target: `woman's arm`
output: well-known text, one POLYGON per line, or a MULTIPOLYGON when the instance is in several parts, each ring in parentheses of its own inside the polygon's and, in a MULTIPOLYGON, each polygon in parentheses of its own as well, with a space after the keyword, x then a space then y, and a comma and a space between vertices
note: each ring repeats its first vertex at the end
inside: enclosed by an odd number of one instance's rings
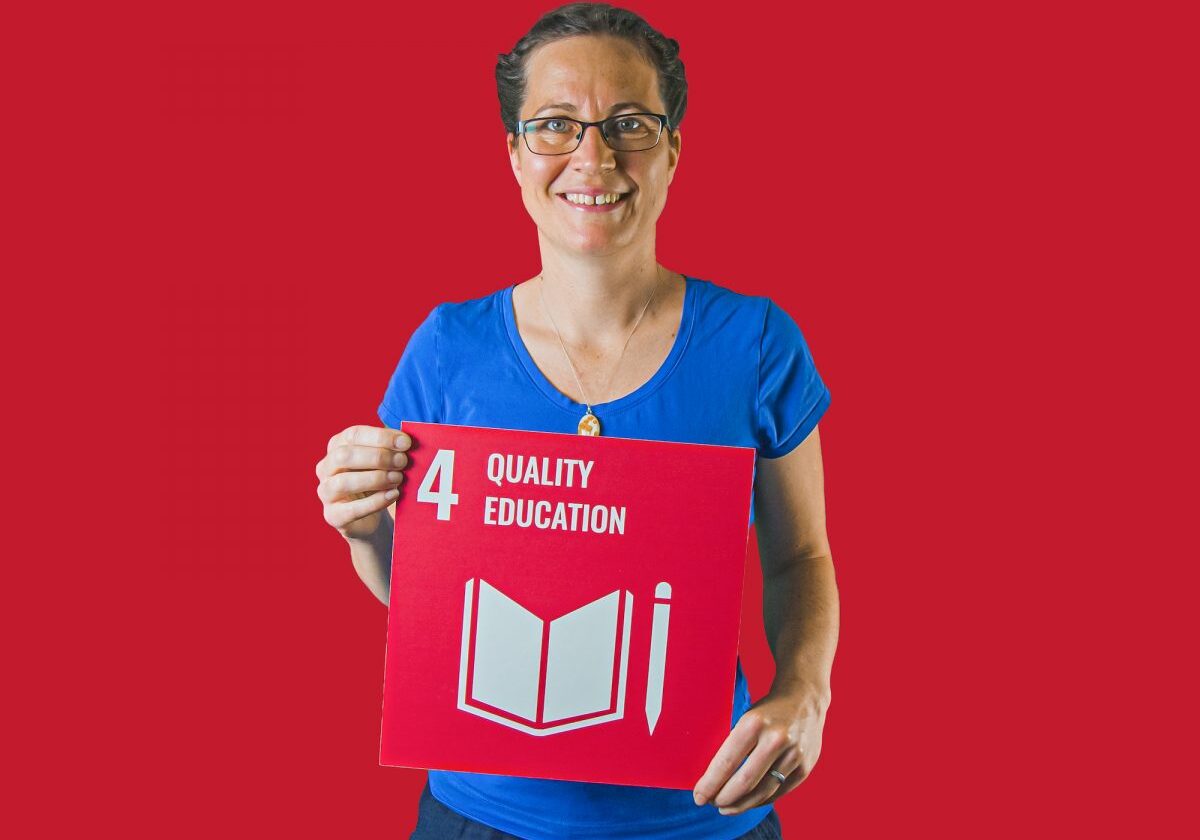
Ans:
POLYGON ((830 697, 830 676, 839 629, 839 601, 825 521, 824 484, 819 432, 816 427, 806 440, 790 453, 779 459, 762 459, 756 476, 755 513, 758 544, 763 574, 763 614, 767 639, 777 665, 772 691, 808 691, 827 708, 830 697))
POLYGON ((734 814, 772 802, 797 786, 809 775, 820 753, 822 732, 830 699, 830 675, 838 636, 839 602, 825 524, 823 472, 818 431, 816 427, 804 442, 782 458, 760 460, 755 481, 755 520, 764 581, 764 621, 768 641, 776 663, 776 675, 770 692, 751 706, 738 721, 693 791, 697 804, 715 803, 723 813, 734 814), (783 783, 767 771, 774 768, 787 778, 783 783))
POLYGON ((352 564, 357 574, 370 591, 387 607, 390 599, 390 578, 396 503, 394 501, 386 510, 385 515, 381 517, 379 526, 373 534, 359 538, 345 537, 350 546, 352 564))

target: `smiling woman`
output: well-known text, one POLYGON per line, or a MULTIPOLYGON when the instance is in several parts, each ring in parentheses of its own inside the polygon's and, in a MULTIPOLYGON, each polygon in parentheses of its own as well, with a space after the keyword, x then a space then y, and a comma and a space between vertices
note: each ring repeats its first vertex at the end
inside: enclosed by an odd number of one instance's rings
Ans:
MULTIPOLYGON (((525 87, 521 105, 506 115, 505 104, 514 98, 501 95, 503 121, 512 128, 508 136, 510 161, 526 208, 556 258, 549 264, 543 259, 543 275, 571 321, 580 320, 561 290, 572 264, 589 257, 593 278, 603 269, 599 257, 624 274, 639 269, 644 276, 654 263, 654 232, 679 160, 684 102, 675 103, 669 114, 656 67, 647 57, 645 48, 623 37, 591 34, 546 41, 524 55, 525 87), (600 196, 617 196, 617 201, 596 202, 600 196)), ((507 80, 502 62, 496 73, 502 87, 507 80)), ((641 284, 625 283, 629 293, 652 278, 645 277, 641 284)), ((585 325, 571 322, 573 333, 583 333, 585 325)), ((620 310, 612 311, 612 320, 619 320, 620 310)))
POLYGON ((537 229, 541 272, 472 300, 437 305, 412 334, 378 407, 383 428, 354 426, 333 435, 317 470, 326 520, 346 538, 358 576, 387 604, 396 498, 412 439, 396 430, 403 420, 750 447, 758 450, 750 522, 757 529, 764 578, 764 624, 777 669, 771 692, 752 704, 740 661, 730 679, 734 703, 729 735, 691 791, 430 770, 414 838, 448 837, 779 838, 779 822, 771 803, 804 781, 819 756, 838 629, 838 598, 824 520, 823 470, 817 426, 831 399, 797 323, 769 298, 743 294, 658 263, 655 233, 680 162, 688 86, 678 45, 632 12, 603 3, 573 3, 546 13, 496 64, 496 80, 507 155, 526 210, 537 229))

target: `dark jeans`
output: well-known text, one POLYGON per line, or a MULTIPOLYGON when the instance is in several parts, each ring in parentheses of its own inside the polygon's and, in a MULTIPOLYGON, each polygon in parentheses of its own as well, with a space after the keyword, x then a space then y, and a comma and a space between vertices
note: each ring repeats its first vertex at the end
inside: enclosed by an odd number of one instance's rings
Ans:
MULTIPOLYGON (((515 836, 470 819, 447 807, 433 796, 427 783, 420 797, 417 827, 408 840, 520 840, 515 836)), ((780 819, 773 808, 761 823, 750 831, 742 835, 736 840, 782 840, 780 819)))

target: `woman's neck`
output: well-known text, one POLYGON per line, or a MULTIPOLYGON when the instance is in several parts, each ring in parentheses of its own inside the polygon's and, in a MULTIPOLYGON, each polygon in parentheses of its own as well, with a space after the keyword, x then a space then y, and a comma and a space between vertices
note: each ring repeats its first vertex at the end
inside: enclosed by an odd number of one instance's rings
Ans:
POLYGON ((562 257, 544 252, 541 276, 534 281, 543 287, 534 291, 545 296, 545 303, 564 338, 577 345, 604 345, 617 338, 623 341, 653 297, 651 304, 665 298, 663 286, 672 281, 672 273, 659 266, 653 252, 625 258, 609 255, 601 259, 562 257))

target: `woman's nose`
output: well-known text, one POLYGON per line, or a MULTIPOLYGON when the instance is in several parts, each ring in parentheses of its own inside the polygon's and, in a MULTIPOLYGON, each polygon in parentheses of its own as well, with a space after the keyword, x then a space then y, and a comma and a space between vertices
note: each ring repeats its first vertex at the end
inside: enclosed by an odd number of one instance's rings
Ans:
POLYGON ((590 165, 595 167, 612 168, 615 164, 615 153, 604 138, 598 125, 584 126, 580 144, 572 155, 573 162, 577 165, 590 165))

